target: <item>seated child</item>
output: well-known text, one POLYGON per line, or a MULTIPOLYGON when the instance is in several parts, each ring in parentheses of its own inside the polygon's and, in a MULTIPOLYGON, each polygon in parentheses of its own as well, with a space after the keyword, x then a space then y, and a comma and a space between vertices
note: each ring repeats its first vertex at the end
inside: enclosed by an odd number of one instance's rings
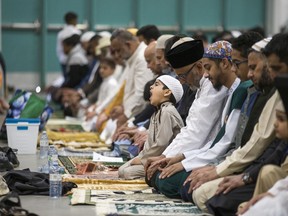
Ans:
POLYGON ((110 98, 110 95, 115 95, 118 89, 118 83, 114 76, 113 75, 115 68, 115 62, 111 59, 107 58, 103 58, 100 62, 100 75, 103 79, 103 80, 99 88, 98 98, 96 103, 91 106, 87 109, 85 121, 82 125, 85 131, 90 131, 94 129, 95 129, 95 125, 97 118, 97 114, 96 109, 102 108, 106 105, 105 100, 106 98, 110 98))
POLYGON ((157 112, 154 113, 151 118, 149 127, 148 138, 144 145, 143 149, 138 156, 132 159, 120 167, 118 172, 120 178, 131 179, 140 178, 145 176, 144 171, 144 166, 146 162, 147 158, 161 155, 164 150, 167 147, 180 131, 180 130, 184 125, 181 117, 174 105, 179 102, 183 95, 183 90, 182 86, 178 80, 170 76, 166 75, 162 75, 156 79, 155 83, 150 87, 150 103, 157 108, 157 112))

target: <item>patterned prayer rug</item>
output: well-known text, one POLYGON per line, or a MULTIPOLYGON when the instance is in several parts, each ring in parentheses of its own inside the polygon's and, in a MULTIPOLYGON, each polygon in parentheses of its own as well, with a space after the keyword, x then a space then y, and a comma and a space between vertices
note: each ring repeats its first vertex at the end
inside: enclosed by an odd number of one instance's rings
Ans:
POLYGON ((60 141, 60 140, 65 143, 70 142, 85 142, 89 143, 90 142, 95 144, 99 144, 106 145, 100 139, 98 134, 97 133, 89 132, 74 132, 68 131, 70 132, 55 131, 49 130, 47 127, 47 133, 49 138, 52 142, 55 141, 60 141))
MULTIPOLYGON (((79 164, 92 162, 92 157, 78 156, 59 156, 58 158, 61 165, 65 167, 66 171, 66 173, 71 174, 76 174, 77 169, 76 168, 79 164)), ((123 162, 120 163, 116 162, 101 162, 103 168, 100 170, 99 169, 91 174, 99 175, 99 172, 96 171, 106 171, 108 172, 102 172, 103 173, 104 173, 103 177, 105 177, 105 173, 109 177, 108 173, 110 173, 108 171, 112 171, 118 170, 119 167, 125 163, 123 162)), ((98 165, 100 164, 98 163, 97 163, 98 165)), ((107 178, 107 177, 105 178, 106 180, 107 178)), ((118 174, 117 177, 118 179, 118 174)))
POLYGON ((140 190, 147 189, 148 185, 145 183, 144 179, 126 180, 119 179, 118 176, 118 172, 116 171, 111 171, 106 173, 102 172, 97 173, 99 174, 83 175, 63 175, 63 181, 70 182, 77 184, 78 188, 82 189, 93 190, 140 190))
POLYGON ((131 190, 129 191, 125 190, 119 191, 105 190, 89 190, 73 189, 73 194, 71 200, 71 205, 88 204, 96 206, 96 211, 97 215, 167 215, 202 215, 200 210, 196 206, 191 203, 185 202, 179 199, 170 199, 161 194, 159 194, 150 188, 145 190, 131 190))

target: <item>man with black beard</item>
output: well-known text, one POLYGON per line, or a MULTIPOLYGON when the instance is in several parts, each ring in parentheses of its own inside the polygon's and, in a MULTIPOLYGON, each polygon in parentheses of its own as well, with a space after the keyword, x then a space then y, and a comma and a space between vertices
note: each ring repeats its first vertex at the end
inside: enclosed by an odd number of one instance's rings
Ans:
MULTIPOLYGON (((235 215, 239 204, 251 198, 253 194, 258 174, 262 166, 266 164, 280 164, 285 150, 286 144, 276 139, 265 151, 262 155, 249 166, 241 174, 224 177, 214 191, 217 190, 215 195, 205 203, 209 212, 218 215, 235 215)), ((258 121, 261 112, 268 99, 274 94, 275 90, 271 76, 268 70, 267 59, 261 51, 271 39, 265 39, 252 46, 252 49, 248 56, 248 67, 249 69, 248 76, 253 82, 255 87, 259 93, 257 96, 254 106, 252 110, 241 140, 241 145, 246 143, 249 139, 253 130, 253 128, 258 121)), ((236 144, 234 149, 239 147, 236 144)))

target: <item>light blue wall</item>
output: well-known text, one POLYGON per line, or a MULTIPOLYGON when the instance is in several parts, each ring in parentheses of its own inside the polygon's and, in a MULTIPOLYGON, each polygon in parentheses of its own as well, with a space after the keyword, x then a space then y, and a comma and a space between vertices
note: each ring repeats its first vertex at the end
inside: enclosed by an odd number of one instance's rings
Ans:
POLYGON ((41 85, 45 86, 45 75, 54 72, 59 72, 60 70, 55 51, 56 43, 56 35, 59 30, 54 28, 56 24, 64 24, 63 15, 68 11, 75 11, 79 15, 78 22, 83 24, 88 24, 88 30, 105 30, 110 30, 115 27, 140 27, 147 24, 157 24, 163 32, 182 33, 186 33, 190 34, 199 29, 204 30, 210 37, 218 30, 222 28, 229 29, 246 29, 258 25, 264 27, 265 21, 265 0, 156 0, 24 0, 2 0, 2 51, 6 61, 8 73, 22 73, 29 72, 38 73, 41 85), (12 28, 8 24, 19 23, 32 23, 37 20, 41 23, 41 27, 37 29, 26 29, 12 28))

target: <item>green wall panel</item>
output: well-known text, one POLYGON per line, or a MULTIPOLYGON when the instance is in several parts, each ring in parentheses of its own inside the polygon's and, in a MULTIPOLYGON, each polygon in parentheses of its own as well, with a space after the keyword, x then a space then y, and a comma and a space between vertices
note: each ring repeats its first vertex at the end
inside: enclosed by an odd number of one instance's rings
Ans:
POLYGON ((47 61, 46 59, 47 65, 47 71, 50 71, 55 72, 60 71, 60 65, 58 59, 56 55, 56 44, 57 32, 49 32, 47 36, 47 51, 46 49, 47 56, 47 61))
MULTIPOLYGON (((102 30, 106 28, 110 30, 114 27, 122 27, 133 26, 140 27, 147 24, 155 24, 165 29, 167 33, 169 28, 174 28, 171 32, 176 34, 175 27, 182 33, 190 33, 197 29, 205 29, 210 39, 215 32, 216 27, 222 26, 228 29, 246 29, 257 25, 264 26, 265 20, 265 0, 2 0, 2 23, 4 27, 2 30, 2 50, 7 64, 8 72, 35 72, 42 76, 47 73, 56 71, 60 72, 60 68, 56 55, 56 39, 59 29, 55 28, 55 24, 61 25, 64 24, 63 16, 68 11, 75 11, 78 15, 78 21, 80 24, 89 23, 88 30, 94 29, 95 25, 102 26, 102 30), (28 23, 32 24, 35 20, 39 20, 41 27, 37 32, 35 29, 15 29, 8 26, 12 23, 28 23)), ((46 79, 42 77, 41 83, 46 79)))
POLYGON ((31 23, 40 18, 41 12, 40 14, 41 8, 41 1, 37 0, 2 0, 2 22, 5 23, 26 22, 31 23))
POLYGON ((227 29, 233 29, 248 28, 253 27, 257 25, 264 27, 265 17, 265 1, 261 0, 225 0, 227 1, 226 10, 226 18, 227 16, 226 23, 227 29))
POLYGON ((49 0, 46 2, 47 6, 47 20, 48 24, 63 24, 65 23, 63 18, 66 12, 71 11, 72 11, 78 14, 78 22, 83 24, 84 20, 88 20, 88 14, 89 16, 88 9, 88 5, 87 0, 49 0))
POLYGON ((185 26, 197 28, 210 27, 214 27, 219 26, 221 25, 222 9, 221 0, 186 0, 184 1, 183 10, 183 25, 185 26))
POLYGON ((152 0, 139 0, 137 5, 138 11, 137 17, 138 21, 138 26, 141 26, 149 24, 154 24, 164 26, 174 26, 179 24, 178 17, 178 6, 179 0, 156 0, 158 1, 152 0))
POLYGON ((38 34, 27 31, 3 31, 2 36, 3 43, 2 41, 3 55, 4 55, 7 67, 7 71, 12 72, 26 72, 24 71, 33 72, 39 72, 40 68, 40 62, 41 62, 39 49, 40 41, 38 34))
MULTIPOLYGON (((7 67, 8 72, 23 72, 27 71, 32 72, 39 72, 41 65, 41 49, 39 49, 40 45, 40 33, 35 31, 37 29, 2 29, 2 51, 6 61, 7 67)), ((41 1, 37 0, 2 0, 2 23, 11 24, 17 23, 24 24, 22 23, 32 24, 37 20, 41 20, 41 1)))
POLYGON ((93 2, 93 9, 92 11, 94 19, 94 23, 97 25, 103 25, 122 26, 129 26, 134 24, 133 16, 133 12, 132 1, 134 0, 92 0, 93 2))

